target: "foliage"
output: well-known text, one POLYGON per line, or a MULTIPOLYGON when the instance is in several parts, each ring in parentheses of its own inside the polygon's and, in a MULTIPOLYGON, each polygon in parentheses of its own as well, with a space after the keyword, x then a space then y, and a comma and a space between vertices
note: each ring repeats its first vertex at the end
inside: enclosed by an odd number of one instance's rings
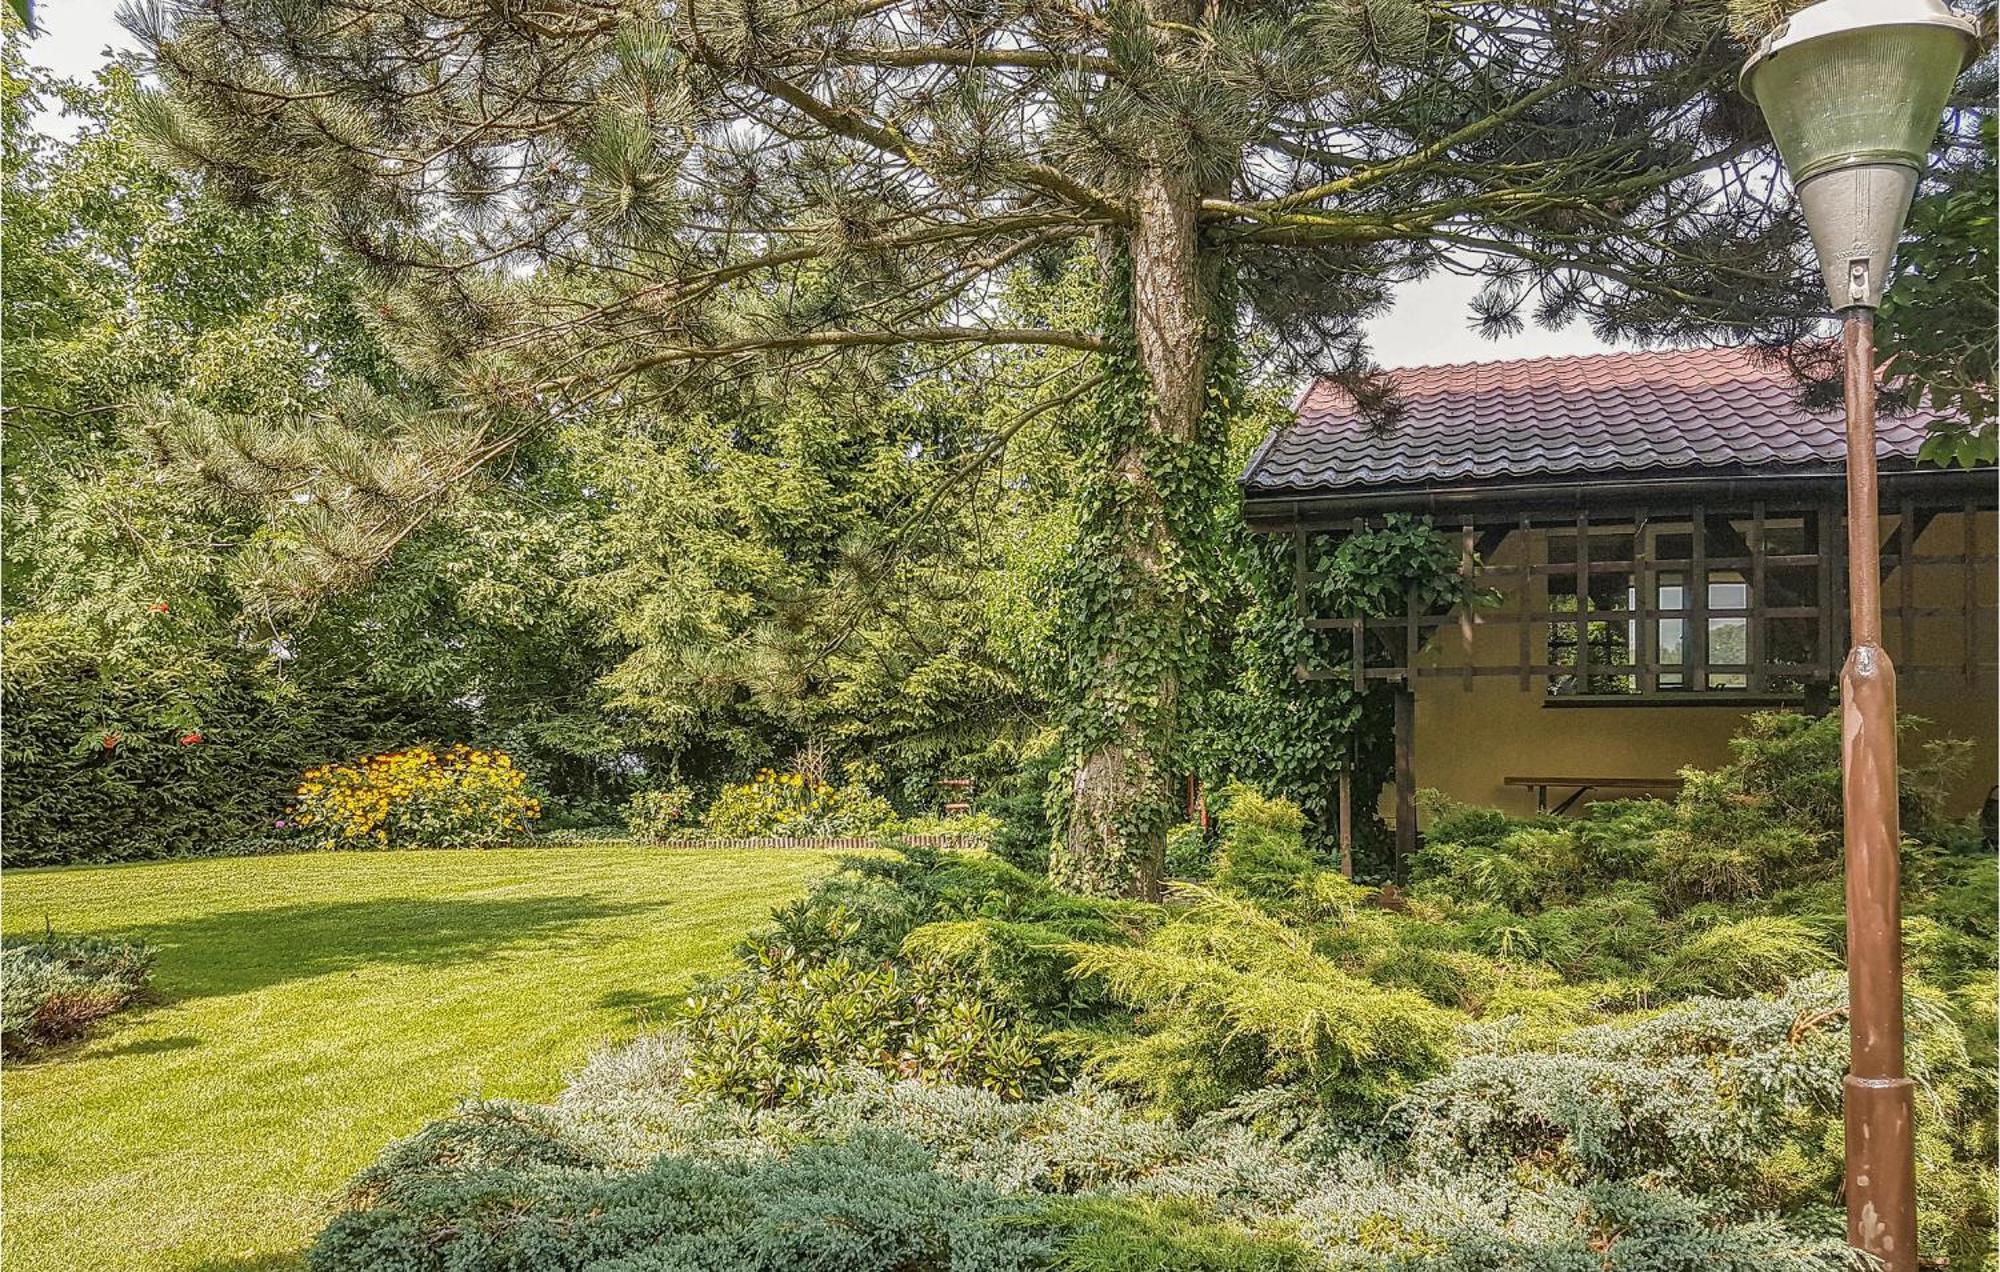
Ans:
POLYGON ((525 776, 505 752, 478 749, 459 744, 440 751, 424 745, 307 770, 298 787, 294 821, 321 848, 353 847, 448 848, 493 845, 521 837, 540 813, 540 801, 525 791, 525 776))
POLYGON ((1170 828, 1167 834, 1165 864, 1167 876, 1177 879, 1193 880, 1207 877, 1213 865, 1211 848, 1207 833, 1196 823, 1181 823, 1170 828))
POLYGON ((631 837, 642 840, 664 840, 688 833, 694 824, 692 792, 684 785, 662 788, 651 788, 635 793, 626 805, 624 812, 624 827, 631 837))
POLYGON ((1052 786, 1061 781, 1062 755, 1052 732, 1037 739, 1027 748, 1015 772, 1008 775, 1003 787, 984 795, 982 802, 1001 822, 989 846, 997 857, 1016 867, 1038 874, 1046 874, 1054 831, 1049 816, 1052 786))
POLYGON ((987 855, 904 846, 889 854, 849 859, 842 870, 817 884, 805 899, 777 909, 771 934, 748 944, 751 954, 762 944, 781 943, 814 957, 844 955, 872 961, 894 956, 918 930, 935 923, 978 919, 1059 933, 1065 942, 1117 942, 1141 931, 1155 918, 1153 907, 1075 897, 1053 887, 1047 880, 987 855))
POLYGON ((1043 1029, 1054 1023, 1085 1018, 1105 1008, 1100 992, 1071 976, 1071 942, 1122 938, 1119 908, 1064 895, 1043 880, 980 854, 905 847, 894 855, 858 858, 816 885, 806 898, 777 910, 774 930, 744 943, 741 973, 705 987, 685 1006, 686 1067, 698 1089, 766 1108, 842 1085, 851 1067, 985 1087, 1015 1098, 1043 1089, 1065 1071, 1060 1050, 1043 1029))
MULTIPOLYGON (((1408 894, 1344 880, 1304 849, 1301 810, 1243 787, 1227 792, 1213 888, 1178 888, 1163 909, 1062 896, 1040 879, 978 854, 911 854, 858 860, 778 916, 788 968, 753 975, 743 993, 770 992, 774 1036, 869 1039, 869 1021, 908 1017, 883 982, 935 973, 1023 1044, 1085 1059, 1080 1077, 1036 1091, 948 1084, 869 1054, 810 1052, 779 1098, 718 1097, 704 1073, 716 1050, 754 1054, 764 1041, 753 1027, 718 1047, 696 1021, 598 1058, 545 1113, 550 1133, 612 1175, 637 1175, 667 1160, 736 1164, 782 1160, 808 1146, 904 1142, 936 1173, 1024 1203, 1020 1219, 1049 1241, 1038 1268, 1435 1269, 1831 1269, 1854 1266, 1837 1233, 1846 986, 1837 969, 1838 880, 1826 869, 1826 766, 1838 739, 1814 721, 1761 719, 1747 727, 1731 766, 1689 778, 1680 800, 1608 806, 1590 819, 1520 823, 1474 810, 1438 808, 1420 885, 1408 894), (1745 872, 1723 899, 1659 881, 1665 852, 1724 838, 1745 872), (888 1008, 868 1013, 862 984, 888 1008)), ((1917 1083, 1920 1234, 1924 1257, 1985 1270, 1995 1189, 1992 977, 1954 947, 1991 918, 1953 916, 1984 884, 1959 829, 1919 818, 1909 905, 1917 964, 1943 984, 1911 980, 1910 1070, 1917 1083), (1966 879, 1945 906, 1929 883, 1966 879)), ((532 1212, 544 1194, 530 1184, 516 1202, 532 1212)))
POLYGON ((979 994, 976 981, 958 975, 942 961, 918 960, 903 964, 859 965, 843 956, 809 962, 793 950, 776 947, 764 951, 747 976, 713 985, 689 999, 684 1013, 691 1089, 765 1106, 794 1100, 841 1080, 839 1070, 854 1064, 901 1076, 926 1078, 988 1088, 1017 1098, 1044 1087, 1053 1073, 1049 1055, 1015 1018, 979 994))
POLYGON ((1380 988, 1314 951, 1308 938, 1250 907, 1217 894, 1197 895, 1199 900, 1137 947, 1097 947, 1079 952, 1077 969, 1103 979, 1113 999, 1139 1010, 1134 1035, 1110 1039, 1097 1050, 1101 1073, 1144 1089, 1162 1107, 1182 1115, 1214 1112, 1248 1091, 1279 1084, 1293 1084, 1330 1111, 1347 1116, 1378 1114, 1413 1081, 1431 1074, 1449 1058, 1451 1021, 1441 1010, 1412 991, 1380 988))
POLYGON ((276 834, 301 769, 405 736, 425 714, 421 705, 340 674, 298 675, 274 657, 227 642, 190 638, 164 604, 112 639, 71 618, 26 614, 6 624, 0 674, 0 707, 7 719, 4 743, 6 777, 5 860, 12 867, 209 853, 276 834))
POLYGON ((457 1118, 433 1124, 396 1147, 349 1188, 348 1208, 317 1240, 307 1260, 314 1272, 399 1272, 468 1267, 530 1267, 556 1272, 605 1266, 610 1261, 662 1270, 740 1269, 744 1272, 787 1272, 800 1267, 840 1268, 854 1272, 1011 1272, 1047 1250, 1046 1238, 1017 1221, 1025 1205, 936 1173, 923 1154, 905 1141, 873 1136, 826 1147, 806 1146, 788 1157, 711 1164, 664 1156, 634 1174, 607 1174, 552 1133, 533 1113, 499 1106, 473 1106, 457 1118))
MULTIPOLYGON (((1486 277, 1474 314, 1489 332, 1585 319, 1606 336, 1791 341, 1806 328, 1797 216, 1756 174, 1769 162, 1756 112, 1731 92, 1740 54, 1718 5, 1574 6, 1523 24, 1408 0, 1202 7, 1160 0, 1082 10, 1051 0, 816 8, 682 3, 569 28, 428 0, 400 0, 356 23, 344 4, 272 8, 257 0, 177 0, 138 21, 161 86, 143 105, 149 136, 223 188, 298 201, 368 270, 370 325, 452 407, 399 428, 259 431, 297 446, 235 446, 200 428, 163 440, 183 464, 271 494, 283 459, 303 456, 305 504, 267 499, 263 519, 297 596, 362 579, 581 418, 642 433, 663 417, 860 386, 958 383, 967 366, 1023 370, 1011 409, 864 453, 886 485, 942 456, 955 462, 937 501, 996 468, 1036 417, 1094 397, 1071 421, 1073 508, 1035 521, 1022 555, 1067 548, 1046 613, 1015 620, 1052 655, 1069 779, 1056 872, 1078 886, 1150 894, 1157 884, 1167 781, 1186 759, 1186 725, 1214 657, 1223 450, 1250 356, 1329 362, 1385 423, 1396 406, 1369 369, 1362 325, 1395 284, 1448 266, 1486 277), (1105 303, 1055 319, 1012 301, 1074 263, 1105 303), (352 440, 367 470, 324 460, 352 440)), ((862 586, 791 591, 717 578, 705 550, 683 574, 669 535, 625 579, 693 584, 663 605, 602 612, 645 633, 610 679, 664 729, 756 700, 809 703, 835 657, 858 664, 847 684, 897 716, 894 671, 925 671, 905 739, 936 754, 950 702, 996 725, 1021 681, 955 625, 991 596, 942 570, 922 598, 880 625, 826 612, 825 596, 873 596, 868 579, 904 582, 901 537, 841 516, 800 574, 816 585, 850 562, 862 586)), ((767 474, 782 494, 826 482, 855 452, 834 446, 767 474)), ((761 535, 716 553, 768 578, 761 535)), ((736 468, 722 447, 682 450, 686 468, 736 468)))
POLYGON ((896 814, 888 802, 855 782, 837 786, 795 773, 779 774, 767 769, 759 772, 751 782, 724 786, 703 816, 702 825, 708 834, 719 837, 785 836, 796 837, 869 835, 892 824, 896 814))
MULTIPOLYGON (((1137 263, 1126 246, 1109 272, 1098 326, 1107 341, 1093 409, 1084 413, 1077 446, 1086 461, 1076 495, 1077 538, 1054 592, 1058 600, 1057 663, 1052 680, 1064 745, 1064 781, 1051 788, 1058 834, 1048 863, 1051 878, 1086 894, 1158 898, 1171 805, 1158 795, 1184 766, 1183 712, 1213 670, 1215 601, 1222 582, 1222 547, 1229 510, 1220 464, 1231 420, 1243 408, 1242 353, 1227 339, 1196 346, 1196 382, 1179 390, 1195 400, 1185 419, 1162 420, 1161 395, 1151 382, 1136 321, 1137 263)), ((1229 330, 1236 292, 1228 279, 1204 280, 1216 308, 1209 324, 1229 330)))
POLYGON ((1676 949, 1661 969, 1660 987, 1667 992, 1729 996, 1780 991, 1791 980, 1817 967, 1832 965, 1833 958, 1820 934, 1802 920, 1785 916, 1753 916, 1704 930, 1676 949))
POLYGON ((146 989, 156 951, 139 941, 57 935, 51 931, 40 940, 10 941, 0 948, 0 1042, 8 1056, 18 1058, 83 1036, 94 1022, 125 1008, 146 989))
MULTIPOLYGON (((1307 815, 1307 847, 1326 855, 1336 849, 1338 776, 1350 768, 1355 793, 1378 790, 1393 769, 1393 689, 1378 681, 1356 691, 1352 676, 1352 645, 1345 631, 1311 630, 1300 620, 1293 539, 1282 535, 1254 534, 1238 526, 1228 544, 1237 595, 1225 674, 1204 698, 1193 745, 1202 773, 1214 784, 1239 776, 1301 808, 1307 815), (1303 666, 1313 677, 1302 681, 1297 673, 1303 666)), ((1392 513, 1383 523, 1330 543, 1321 536, 1306 536, 1307 604, 1315 614, 1384 618, 1403 614, 1412 595, 1421 610, 1474 608, 1483 594, 1468 590, 1460 548, 1425 519, 1392 513)), ((1388 836, 1369 799, 1356 798, 1357 868, 1365 878, 1388 874, 1388 836)), ((1264 411, 1262 421, 1274 424, 1289 408, 1280 402, 1264 411)))
MULTIPOLYGON (((2000 383, 2000 336, 1988 319, 2000 280, 2000 253, 1994 245, 2000 230, 2000 166, 1996 166, 1996 119, 1990 112, 1980 120, 1976 143, 1953 145, 1945 163, 1934 164, 1919 195, 1913 201, 1877 320, 1884 377, 1908 400, 1939 413, 1921 456, 1932 463, 1966 466, 1996 460, 1994 387, 2000 383)), ((1979 101, 1990 89, 1990 79, 1984 88, 1976 82, 1965 85, 1966 101, 1979 101)))

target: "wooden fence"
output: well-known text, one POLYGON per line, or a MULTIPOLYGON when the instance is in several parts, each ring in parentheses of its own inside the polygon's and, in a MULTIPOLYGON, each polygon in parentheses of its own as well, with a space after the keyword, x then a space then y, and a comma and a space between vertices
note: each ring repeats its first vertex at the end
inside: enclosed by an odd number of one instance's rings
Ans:
POLYGON ((989 836, 979 833, 938 834, 800 837, 707 837, 643 841, 650 847, 697 849, 753 849, 776 850, 857 851, 877 849, 894 842, 912 846, 943 849, 968 849, 985 847, 989 836))

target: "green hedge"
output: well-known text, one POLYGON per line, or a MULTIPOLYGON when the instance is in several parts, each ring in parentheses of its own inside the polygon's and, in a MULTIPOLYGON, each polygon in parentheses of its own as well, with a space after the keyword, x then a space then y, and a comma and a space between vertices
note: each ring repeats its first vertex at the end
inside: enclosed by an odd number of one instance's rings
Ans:
POLYGON ((428 722, 408 704, 347 678, 311 679, 256 650, 147 637, 112 639, 68 619, 35 615, 8 623, 0 669, 0 711, 4 711, 4 833, 0 833, 0 857, 8 867, 131 860, 227 850, 231 842, 269 836, 305 767, 421 737, 428 722))

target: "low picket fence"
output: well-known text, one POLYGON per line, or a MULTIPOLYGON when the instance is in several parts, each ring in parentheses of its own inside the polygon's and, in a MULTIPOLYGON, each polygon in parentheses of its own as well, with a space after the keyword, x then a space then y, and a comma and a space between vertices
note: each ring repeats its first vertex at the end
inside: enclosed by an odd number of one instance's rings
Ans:
POLYGON ((896 841, 911 846, 945 849, 972 849, 986 846, 988 835, 981 833, 963 834, 922 834, 898 836, 743 837, 704 837, 645 841, 649 847, 715 850, 724 849, 850 851, 862 851, 880 848, 896 841))

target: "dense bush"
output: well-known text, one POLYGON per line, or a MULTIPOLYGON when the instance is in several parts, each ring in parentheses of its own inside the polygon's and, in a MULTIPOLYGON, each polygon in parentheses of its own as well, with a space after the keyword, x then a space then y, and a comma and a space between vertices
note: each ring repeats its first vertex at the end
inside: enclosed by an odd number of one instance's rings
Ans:
POLYGON ((638 1171, 612 1173, 529 1111, 486 1104, 432 1125, 396 1147, 350 1187, 347 1207, 311 1248, 309 1266, 319 1272, 444 1272, 448 1269, 534 1269, 538 1272, 620 1268, 658 1272, 794 1272, 805 1267, 849 1272, 1008 1272, 1037 1263, 1051 1248, 1046 1237, 1019 1221, 1026 1204, 934 1171, 925 1153, 905 1140, 871 1135, 828 1146, 807 1145, 787 1156, 709 1162, 664 1155, 638 1171))
MULTIPOLYGON (((798 1227, 797 1258, 819 1259, 828 1225, 875 1237, 901 1230, 882 1216, 911 1194, 939 1201, 930 1256, 907 1253, 898 1268, 977 1267, 1103 1272, 1285 1272, 1328 1267, 1387 1272, 1488 1272, 1489 1268, 1828 1272, 1845 1264, 1837 1238, 1751 1219, 1663 1184, 1581 1184, 1370 1156, 1310 1129, 1280 1140, 1232 1116, 1188 1126, 1151 1117, 1116 1093, 1088 1083, 1032 1101, 1008 1101, 986 1091, 854 1073, 845 1085, 760 1112, 691 1093, 679 1043, 659 1034, 594 1059, 551 1109, 475 1104, 392 1149, 350 1188, 349 1208, 315 1247, 314 1268, 575 1267, 589 1254, 612 1260, 625 1233, 642 1232, 672 1252, 721 1250, 738 1262, 638 1266, 764 1268, 759 1247, 691 1244, 740 1240, 775 1205, 798 1227), (990 1264, 958 1240, 998 1215, 1018 1244, 980 1246, 1005 1260, 990 1264), (735 1209, 722 1215, 694 1190, 654 1191, 661 1176, 717 1188, 735 1209), (717 1176, 784 1190, 784 1197, 754 1200, 709 1182, 717 1176)), ((824 1267, 875 1269, 870 1255, 850 1246, 824 1267)))
MULTIPOLYGON (((271 835, 286 809, 302 769, 408 738, 423 726, 411 703, 332 674, 308 679, 260 652, 144 634, 108 635, 66 618, 26 614, 6 624, 0 671, 0 711, 5 717, 6 816, 0 827, 7 866, 109 861, 211 852, 233 840, 271 835)), ((163 612, 148 621, 165 626, 178 620, 163 612)))
POLYGON ((761 837, 859 836, 877 833, 895 820, 892 805, 855 782, 837 787, 825 782, 815 782, 796 773, 780 774, 764 769, 751 782, 724 786, 702 818, 706 833, 719 837, 761 837))
POLYGON ((1209 875, 1213 866, 1211 845, 1203 828, 1195 823, 1182 823, 1169 828, 1167 834, 1165 858, 1166 873, 1169 877, 1179 879, 1202 879, 1209 875))
POLYGON ((664 840, 690 833, 694 825, 692 791, 682 786, 642 790, 631 797, 624 810, 624 825, 631 838, 650 841, 664 840))
POLYGON ((540 802, 525 791, 525 777, 507 754, 459 745, 442 750, 421 746, 307 770, 298 787, 293 820, 317 847, 455 848, 501 843, 523 836, 540 812, 540 802))
POLYGON ((45 1047, 82 1037, 94 1022, 127 1006, 143 991, 150 978, 155 951, 141 942, 89 937, 59 937, 50 932, 44 939, 7 944, 0 952, 0 1045, 8 1056, 27 1056, 45 1047))
POLYGON ((1084 1020, 1107 1005, 1092 981, 1071 975, 1076 942, 1123 940, 1138 907, 1075 898, 1054 890, 1046 881, 985 856, 910 847, 895 856, 857 858, 802 899, 778 910, 773 931, 743 943, 740 973, 708 984, 688 1001, 684 1022, 688 1068, 696 1089, 765 1108, 838 1085, 854 1067, 983 1087, 1017 1098, 1042 1089, 1066 1071, 1059 1049, 1041 1027, 1084 1020))
POLYGON ((839 956, 815 962, 786 947, 764 950, 749 976, 720 983, 689 999, 685 1022, 692 1089, 766 1106, 795 1100, 843 1080, 840 1070, 856 1065, 895 1075, 974 1085, 1017 1097, 1044 1088, 1052 1073, 1048 1053, 1012 1013, 982 997, 975 982, 935 960, 867 965, 839 956))

